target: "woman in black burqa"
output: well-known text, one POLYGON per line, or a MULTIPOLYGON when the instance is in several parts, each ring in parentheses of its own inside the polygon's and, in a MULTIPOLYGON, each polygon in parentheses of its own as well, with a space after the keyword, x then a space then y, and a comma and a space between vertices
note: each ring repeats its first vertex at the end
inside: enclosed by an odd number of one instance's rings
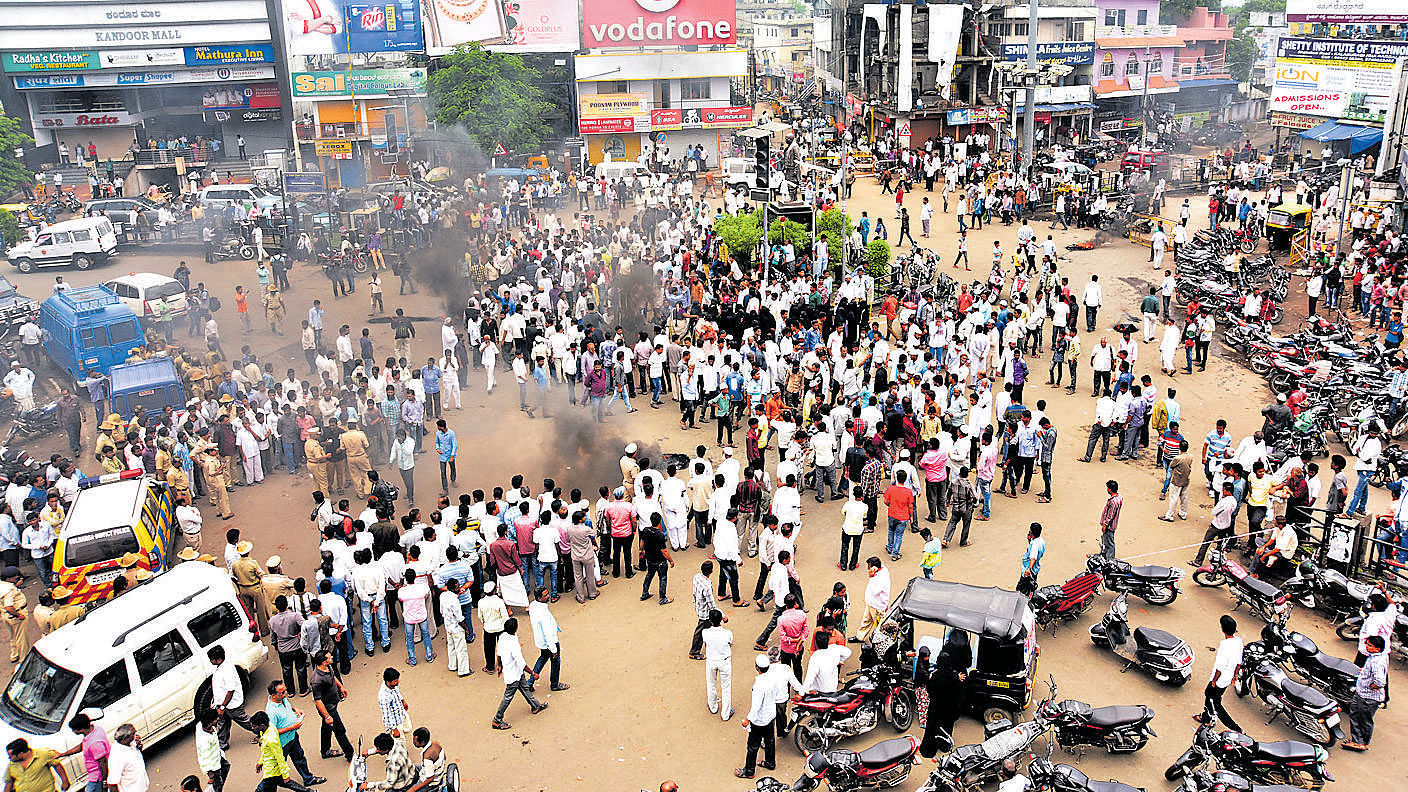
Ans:
POLYGON ((964 711, 966 699, 966 673, 971 661, 971 652, 966 631, 956 630, 951 631, 933 666, 927 684, 929 708, 919 752, 928 759, 940 753, 952 750, 954 744, 952 736, 956 721, 964 711))

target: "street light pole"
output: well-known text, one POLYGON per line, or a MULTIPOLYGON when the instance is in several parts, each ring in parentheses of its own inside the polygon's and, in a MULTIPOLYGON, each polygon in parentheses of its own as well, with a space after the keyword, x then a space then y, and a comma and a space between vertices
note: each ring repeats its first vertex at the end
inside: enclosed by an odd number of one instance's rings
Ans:
POLYGON ((1151 58, 1151 48, 1146 46, 1144 55, 1142 72, 1143 80, 1143 87, 1141 99, 1141 138, 1146 144, 1149 140, 1149 131, 1148 92, 1150 76, 1148 72, 1151 58))
POLYGON ((1037 68, 1038 24, 1038 0, 1029 0, 1029 23, 1027 47, 1027 75, 1023 81, 1025 102, 1021 174, 1025 177, 1029 176, 1033 158, 1035 111, 1035 92, 1037 68))

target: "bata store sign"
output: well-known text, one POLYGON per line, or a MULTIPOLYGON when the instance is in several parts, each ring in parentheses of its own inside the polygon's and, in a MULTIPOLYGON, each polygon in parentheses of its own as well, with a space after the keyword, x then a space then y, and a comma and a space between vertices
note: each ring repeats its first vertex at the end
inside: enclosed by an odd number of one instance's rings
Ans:
POLYGON ((582 5, 585 48, 734 44, 736 40, 736 4, 734 0, 593 0, 582 5))
POLYGON ((131 116, 127 111, 108 111, 106 112, 80 113, 55 113, 35 114, 31 117, 35 127, 42 128, 60 128, 125 126, 133 123, 131 116))

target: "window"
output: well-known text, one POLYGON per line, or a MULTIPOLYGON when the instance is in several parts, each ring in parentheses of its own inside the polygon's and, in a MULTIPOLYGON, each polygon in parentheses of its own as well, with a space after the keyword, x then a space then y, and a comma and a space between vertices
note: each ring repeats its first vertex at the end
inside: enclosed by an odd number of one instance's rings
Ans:
POLYGON ((134 657, 140 681, 143 685, 150 684, 158 678, 193 656, 190 649, 174 629, 136 651, 134 657))
POLYGON ((79 229, 72 232, 72 237, 74 242, 84 242, 91 241, 93 237, 91 231, 87 229, 79 229))
POLYGON ((54 734, 62 726, 81 679, 78 674, 53 664, 38 651, 31 651, 23 660, 0 697, 0 713, 4 714, 6 721, 29 731, 40 734, 54 734))
POLYGON ((629 81, 614 81, 612 82, 601 82, 597 84, 597 94, 614 93, 625 93, 629 92, 629 81))
POLYGON ((135 341, 139 336, 135 322, 123 322, 107 326, 110 339, 111 345, 120 345, 135 341))
POLYGON ((107 708, 131 694, 130 680, 124 659, 93 676, 80 705, 80 710, 91 708, 107 708))
MULTIPOLYGON (((75 535, 66 540, 64 551, 64 563, 66 567, 75 568, 120 558, 127 553, 137 553, 141 551, 140 544, 131 526, 118 526, 112 528, 75 535)), ((88 328, 82 331, 84 344, 89 348, 103 345, 102 341, 101 328, 96 328, 91 342, 87 339, 88 328)), ((118 324, 111 327, 116 330, 118 324)))
POLYGON ((1072 42, 1081 42, 1087 39, 1085 24, 1083 21, 1067 21, 1065 40, 1072 42))
POLYGON ((672 106, 671 102, 670 85, 668 80, 659 80, 656 85, 657 101, 658 107, 662 109, 670 109, 672 106))
POLYGON ((36 238, 35 245, 39 247, 47 246, 53 244, 53 238, 52 234, 41 234, 36 238))
POLYGON ((613 160, 621 160, 626 158, 624 141, 622 137, 618 136, 613 136, 603 140, 603 154, 610 154, 613 160))
POLYGON ((1012 36, 1024 36, 1028 35, 1028 22, 1019 22, 1013 24, 1012 36))
POLYGON ((1125 75, 1136 75, 1140 74, 1140 69, 1138 57, 1134 55, 1127 58, 1125 66, 1125 75))
POLYGON ((1147 61, 1145 65, 1145 70, 1148 75, 1157 75, 1163 73, 1162 53, 1155 53, 1147 61))
POLYGON ((71 234, 68 232, 54 232, 53 237, 53 244, 71 244, 71 234))
POLYGON ((680 80, 680 96, 682 100, 701 99, 710 99, 710 80, 706 78, 704 79, 686 79, 680 80))
POLYGON ((1106 61, 1101 64, 1100 76, 1105 77, 1114 77, 1114 65, 1113 61, 1106 61))
MULTIPOLYGON (((86 327, 79 330, 80 340, 80 346, 85 349, 93 349, 100 346, 106 346, 106 334, 102 328, 86 327)), ((72 539, 66 544, 66 548, 72 546, 72 539)))
POLYGON ((1125 19, 1125 10, 1121 9, 1105 9, 1104 25, 1108 26, 1123 27, 1125 19))
POLYGON ((1144 26, 1148 24, 1148 9, 1141 9, 1137 11, 1136 18, 1136 24, 1139 26, 1144 26))
POLYGON ((205 648, 216 642, 220 638, 238 629, 240 625, 240 620, 233 607, 228 603, 221 604, 189 621, 187 626, 200 647, 205 648))

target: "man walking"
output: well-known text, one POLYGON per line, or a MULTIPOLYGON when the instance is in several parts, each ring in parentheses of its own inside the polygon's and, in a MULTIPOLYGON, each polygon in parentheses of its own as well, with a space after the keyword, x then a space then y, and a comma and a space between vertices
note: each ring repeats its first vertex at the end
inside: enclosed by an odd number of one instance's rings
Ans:
POLYGON ((731 657, 733 634, 730 630, 721 626, 728 618, 717 608, 709 612, 708 619, 709 626, 702 631, 706 677, 706 693, 708 706, 711 714, 721 714, 722 721, 728 721, 733 713, 731 694, 731 657))
POLYGON ((1115 538, 1122 501, 1122 496, 1118 494, 1119 482, 1109 479, 1106 483, 1108 497, 1100 518, 1101 538, 1101 552, 1104 557, 1111 560, 1116 559, 1115 538))
POLYGON ((1243 641, 1237 634, 1236 621, 1229 615, 1224 614, 1220 619, 1220 626, 1224 637, 1217 647, 1212 674, 1204 692, 1205 698, 1205 708, 1202 714, 1194 716, 1194 720, 1205 723, 1211 718, 1216 717, 1228 728, 1235 731, 1241 731, 1240 727, 1226 711, 1222 703, 1222 699, 1228 687, 1235 679, 1242 662, 1243 650, 1243 641))
POLYGON ((902 540, 912 520, 915 503, 914 491, 908 486, 906 470, 896 471, 896 483, 885 489, 883 499, 887 507, 888 525, 888 538, 886 549, 893 562, 901 559, 902 540))
POLYGON ((322 720, 320 731, 320 755, 324 760, 340 757, 350 761, 354 752, 338 710, 339 703, 346 697, 346 690, 334 672, 332 653, 325 649, 318 651, 313 660, 314 667, 310 686, 315 706, 322 720), (330 751, 334 736, 342 753, 330 751))
POLYGON ((272 731, 276 732, 284 754, 307 786, 314 786, 325 783, 327 779, 313 774, 308 766, 306 755, 299 739, 298 731, 301 727, 304 719, 302 711, 294 708, 289 701, 289 691, 281 679, 269 682, 268 689, 269 698, 264 713, 268 716, 272 731))
POLYGON ((705 559, 700 566, 700 572, 695 575, 692 581, 692 595, 698 621, 693 632, 689 653, 690 659, 702 659, 703 643, 703 632, 711 626, 710 614, 717 611, 718 605, 714 594, 712 580, 713 562, 705 559))
POLYGON ((236 723, 259 738, 260 732, 245 711, 243 686, 239 677, 237 668, 227 661, 224 647, 217 645, 208 650, 207 657, 213 667, 212 678, 212 707, 219 717, 216 732, 221 750, 225 751, 229 750, 229 743, 231 723, 236 723))
POLYGON ((767 674, 770 664, 768 656, 760 654, 755 659, 756 676, 752 687, 749 713, 743 722, 743 727, 749 731, 744 766, 735 770, 735 776, 746 779, 754 777, 758 748, 763 747, 765 760, 760 765, 767 770, 774 770, 776 766, 776 737, 773 725, 777 710, 773 700, 773 685, 767 674))
POLYGON ((532 668, 532 675, 535 680, 545 665, 550 667, 550 690, 556 692, 568 690, 570 685, 560 682, 561 658, 561 649, 558 634, 562 631, 548 606, 551 590, 545 587, 540 587, 533 602, 528 607, 530 624, 533 630, 535 646, 540 652, 532 668))
MULTIPOLYGON (((1196 555, 1189 563, 1196 568, 1201 566, 1209 548, 1213 542, 1228 538, 1233 532, 1232 526, 1238 503, 1233 493, 1235 484, 1223 481, 1221 497, 1213 507, 1210 526, 1206 531, 1196 555)), ((1166 514, 1162 519, 1169 521, 1166 514)))
POLYGON ((880 620, 890 604, 890 595, 891 579, 889 570, 883 566, 880 559, 874 555, 867 559, 867 572, 869 577, 864 594, 864 611, 860 626, 851 642, 858 643, 868 639, 879 625, 880 620))
POLYGON ((516 617, 509 617, 504 623, 504 628, 496 642, 496 656, 497 672, 503 677, 505 684, 505 692, 491 725, 493 729, 504 730, 510 729, 510 724, 504 721, 503 717, 515 694, 521 692, 525 700, 529 703, 531 713, 535 715, 547 708, 547 704, 539 702, 533 695, 531 684, 538 676, 528 671, 517 636, 518 624, 516 617))

